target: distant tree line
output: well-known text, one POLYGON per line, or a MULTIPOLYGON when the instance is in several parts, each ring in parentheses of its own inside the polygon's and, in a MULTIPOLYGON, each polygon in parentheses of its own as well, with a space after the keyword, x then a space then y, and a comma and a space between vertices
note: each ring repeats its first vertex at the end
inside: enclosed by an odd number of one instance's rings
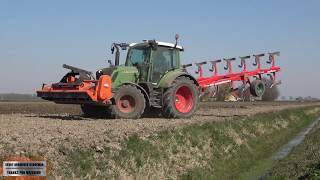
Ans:
POLYGON ((39 99, 35 94, 22 94, 10 93, 6 93, 4 94, 0 94, 0 101, 41 101, 40 97, 39 99))

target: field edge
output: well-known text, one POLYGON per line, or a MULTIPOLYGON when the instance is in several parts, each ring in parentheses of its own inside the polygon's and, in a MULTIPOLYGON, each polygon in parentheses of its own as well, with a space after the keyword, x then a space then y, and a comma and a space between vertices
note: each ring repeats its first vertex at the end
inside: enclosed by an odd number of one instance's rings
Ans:
POLYGON ((143 136, 138 134, 134 134, 122 141, 120 147, 101 146, 92 148, 81 148, 76 144, 73 145, 74 149, 66 149, 62 143, 58 150, 66 158, 61 162, 56 162, 59 166, 50 173, 51 177, 88 177, 102 179, 108 178, 131 179, 174 179, 178 178, 183 179, 208 179, 235 178, 241 176, 247 169, 256 168, 285 143, 309 124, 316 117, 320 115, 320 110, 319 106, 308 107, 289 109, 278 112, 270 113, 263 113, 244 118, 237 118, 220 122, 207 122, 203 124, 195 124, 177 129, 162 130, 147 136, 143 136))

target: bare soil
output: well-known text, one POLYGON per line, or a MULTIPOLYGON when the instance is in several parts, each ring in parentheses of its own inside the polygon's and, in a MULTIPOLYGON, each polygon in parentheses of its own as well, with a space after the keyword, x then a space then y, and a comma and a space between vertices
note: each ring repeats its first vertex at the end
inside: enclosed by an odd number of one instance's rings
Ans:
POLYGON ((109 146, 115 148, 119 148, 122 139, 127 137, 133 133, 137 133, 141 136, 149 136, 152 132, 161 130, 178 128, 196 123, 202 123, 210 121, 221 121, 237 117, 244 117, 253 115, 257 113, 278 111, 285 109, 305 106, 320 105, 320 103, 277 102, 239 102, 235 103, 207 102, 201 103, 199 108, 195 115, 190 119, 165 119, 158 115, 160 113, 154 110, 150 112, 143 118, 136 120, 114 119, 92 119, 83 117, 78 105, 61 105, 48 102, 2 102, 0 105, 0 156, 5 155, 39 155, 45 158, 52 159, 57 159, 57 163, 61 157, 62 159, 65 152, 75 147, 87 147, 96 149, 98 152, 102 147, 109 146))
POLYGON ((23 114, 28 114, 32 113, 41 114, 57 114, 61 113, 76 114, 81 114, 81 111, 78 105, 77 105, 55 104, 55 103, 44 101, 40 102, 0 102, 0 114, 18 114, 16 113, 23 114))

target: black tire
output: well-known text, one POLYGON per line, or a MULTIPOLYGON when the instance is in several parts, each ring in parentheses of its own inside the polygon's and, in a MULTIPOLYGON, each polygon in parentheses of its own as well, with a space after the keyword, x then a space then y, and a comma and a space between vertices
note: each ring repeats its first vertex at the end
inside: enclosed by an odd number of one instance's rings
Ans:
POLYGON ((81 107, 81 109, 85 117, 96 118, 111 118, 111 111, 110 107, 106 106, 100 106, 89 104, 82 104, 81 107))
POLYGON ((112 108, 112 116, 116 118, 131 119, 136 119, 140 118, 144 111, 146 105, 144 96, 140 90, 134 86, 128 85, 123 85, 117 91, 114 96, 114 103, 111 108, 112 108))
POLYGON ((196 86, 193 81, 190 78, 182 76, 184 77, 179 77, 173 82, 171 87, 166 90, 163 96, 163 102, 162 113, 164 117, 169 118, 189 118, 193 115, 197 108, 199 100, 199 98, 196 86), (191 97, 192 104, 191 109, 189 106, 187 111, 185 112, 181 112, 181 111, 177 109, 176 104, 177 99, 176 95, 178 91, 181 87, 189 89, 189 90, 192 95, 192 99, 191 97))
POLYGON ((260 97, 264 94, 265 90, 265 83, 263 81, 259 80, 255 80, 251 82, 250 87, 250 92, 253 96, 260 97))

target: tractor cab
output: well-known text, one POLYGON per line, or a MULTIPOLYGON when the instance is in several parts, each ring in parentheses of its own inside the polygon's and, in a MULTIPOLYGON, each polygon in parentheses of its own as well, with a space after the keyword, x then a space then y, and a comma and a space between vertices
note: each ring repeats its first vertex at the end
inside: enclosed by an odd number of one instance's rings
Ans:
POLYGON ((183 47, 176 44, 156 41, 154 40, 145 40, 141 43, 133 43, 129 44, 125 43, 112 43, 111 50, 112 54, 116 53, 115 54, 115 60, 113 65, 109 59, 109 67, 101 69, 96 72, 96 80, 102 75, 107 75, 112 76, 115 80, 114 87, 118 85, 118 80, 125 81, 129 81, 143 83, 148 83, 156 85, 158 84, 160 80, 167 72, 178 69, 181 69, 180 62, 180 57, 179 53, 184 50, 183 47), (124 50, 128 50, 127 53, 126 60, 124 65, 120 65, 120 49, 124 50), (130 77, 137 75, 136 79, 128 78, 130 77), (130 72, 137 71, 134 75, 130 72), (122 76, 127 73, 126 77, 122 76))
POLYGON ((139 73, 139 82, 147 82, 158 83, 161 78, 166 73, 171 70, 180 69, 180 59, 179 52, 184 50, 182 47, 171 43, 160 42, 151 40, 140 43, 134 43, 129 45, 129 49, 128 51, 125 66, 134 66, 138 69, 139 73))

